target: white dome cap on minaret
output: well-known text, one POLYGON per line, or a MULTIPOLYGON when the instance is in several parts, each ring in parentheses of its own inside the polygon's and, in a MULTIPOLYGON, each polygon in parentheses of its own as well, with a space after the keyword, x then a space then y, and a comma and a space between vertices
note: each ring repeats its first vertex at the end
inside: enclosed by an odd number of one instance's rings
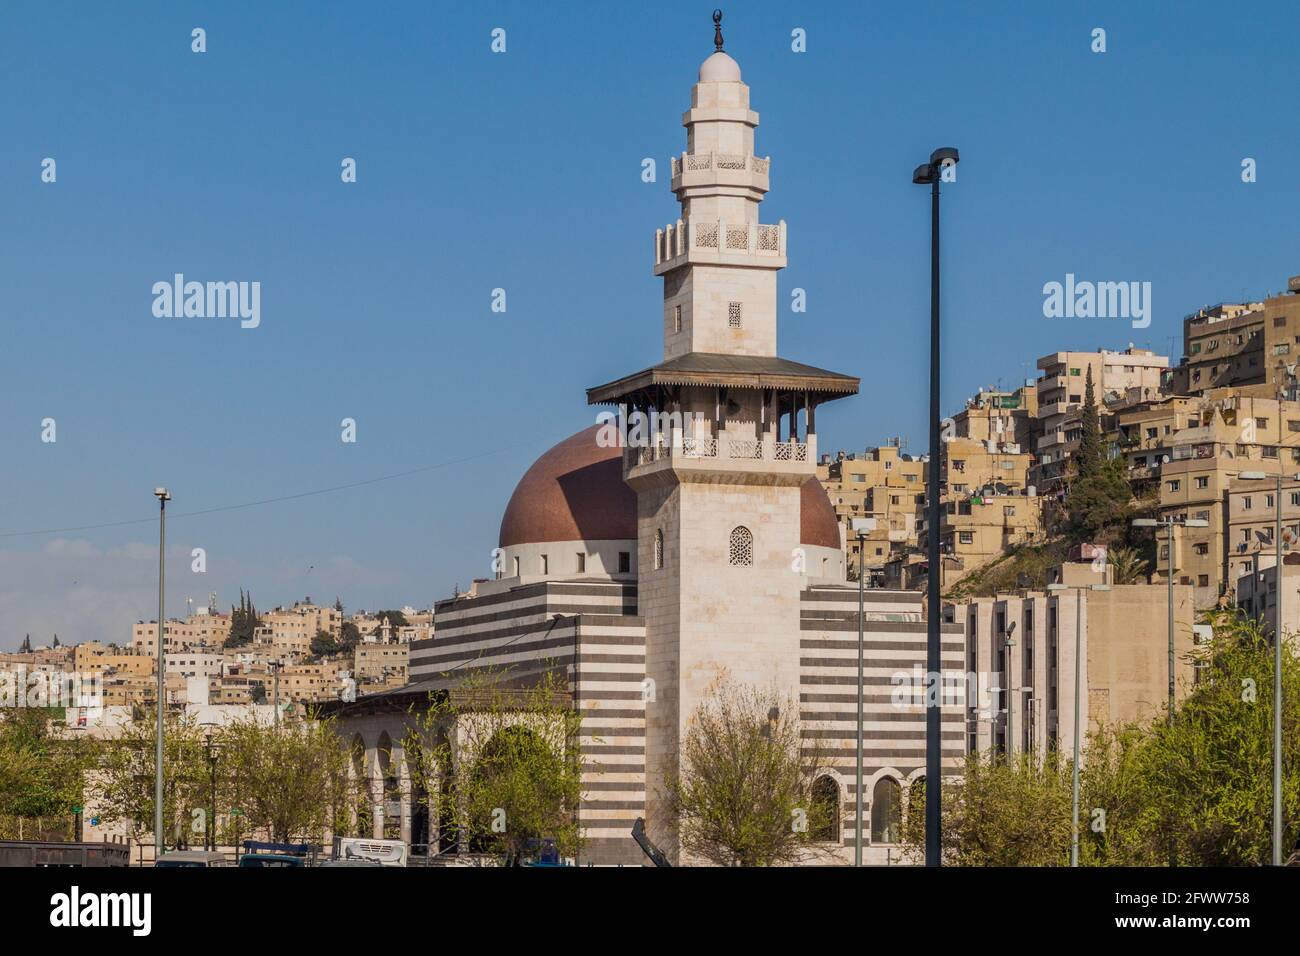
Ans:
POLYGON ((708 57, 700 67, 698 78, 699 82, 741 82, 742 78, 739 66, 735 60, 727 54, 719 50, 708 57))

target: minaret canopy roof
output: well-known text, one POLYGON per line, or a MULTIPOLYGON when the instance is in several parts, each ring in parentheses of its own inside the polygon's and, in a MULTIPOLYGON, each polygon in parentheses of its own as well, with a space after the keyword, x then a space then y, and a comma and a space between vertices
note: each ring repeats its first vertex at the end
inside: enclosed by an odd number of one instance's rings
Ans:
POLYGON ((616 381, 587 390, 588 404, 614 404, 641 390, 658 385, 712 386, 733 388, 774 389, 824 394, 827 398, 857 394, 861 379, 798 363, 781 357, 692 352, 682 355, 616 381))

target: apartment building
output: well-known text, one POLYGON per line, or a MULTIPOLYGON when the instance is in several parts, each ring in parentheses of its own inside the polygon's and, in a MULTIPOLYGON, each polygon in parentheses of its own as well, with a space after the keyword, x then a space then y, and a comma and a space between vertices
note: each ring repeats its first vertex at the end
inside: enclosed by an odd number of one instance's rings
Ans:
POLYGON ((895 443, 867 450, 862 454, 839 452, 834 459, 824 455, 816 473, 826 491, 842 528, 849 568, 856 569, 864 565, 873 577, 878 577, 890 558, 916 546, 919 523, 924 511, 927 459, 909 456, 895 443), (876 527, 865 536, 865 559, 861 556, 858 538, 851 525, 853 518, 874 518, 876 527))
POLYGON ((1134 396, 1156 397, 1168 372, 1169 358, 1131 345, 1122 351, 1102 349, 1095 352, 1060 351, 1041 357, 1036 364, 1043 374, 1037 381, 1038 418, 1040 433, 1037 442, 1038 461, 1029 480, 1043 493, 1058 493, 1069 457, 1077 448, 1081 432, 1078 412, 1085 398, 1087 377, 1091 371, 1095 400, 1100 412, 1108 403, 1133 400, 1134 396))
MULTIPOLYGON (((1241 603, 1238 583, 1243 576, 1273 567, 1276 560, 1277 485, 1274 476, 1263 480, 1229 480, 1227 488, 1226 581, 1241 603)), ((1294 478, 1296 471, 1294 467, 1282 484, 1281 513, 1284 560, 1287 552, 1300 545, 1300 482, 1294 478)), ((1286 577, 1291 574, 1288 566, 1286 577)))
POLYGON ((953 416, 953 432, 955 437, 1017 445, 1026 452, 1032 452, 1038 433, 1038 397, 1037 382, 1030 380, 1021 387, 1013 391, 990 388, 982 389, 966 401, 964 407, 953 416))
MULTIPOLYGON (((1233 580, 1237 604, 1248 617, 1262 622, 1268 634, 1276 633, 1278 604, 1276 553, 1256 551, 1243 567, 1242 573, 1233 580)), ((1283 615, 1285 641, 1293 647, 1300 643, 1300 552, 1284 552, 1282 575, 1284 591, 1283 615)))
MULTIPOLYGON (((1156 719, 1168 699, 1167 602, 1164 585, 1082 585, 975 598, 945 608, 947 617, 965 624, 968 673, 973 674, 979 690, 968 694, 967 751, 1008 750, 1007 726, 1011 726, 1010 749, 1045 758, 1051 750, 1070 751, 1073 742, 1075 669, 1079 666, 1081 737, 1105 726, 1156 719)), ((1194 679, 1194 670, 1186 655, 1194 647, 1192 589, 1177 585, 1174 597, 1176 698, 1181 699, 1194 679)), ((1064 565, 1059 575, 1068 581, 1097 580, 1086 563, 1074 569, 1064 565)))
POLYGON ((388 644, 359 644, 354 649, 353 676, 359 681, 384 680, 391 676, 400 676, 405 681, 408 672, 409 654, 409 644, 402 642, 393 642, 388 644))
POLYGON ((1300 347, 1300 275, 1288 280, 1288 291, 1267 296, 1263 301, 1240 303, 1222 303, 1202 309, 1184 318, 1184 357, 1172 374, 1171 389, 1178 394, 1195 395, 1215 388, 1265 386, 1267 394, 1275 396, 1281 391, 1285 398, 1296 398, 1296 364, 1300 347))
MULTIPOLYGON (((1169 436, 1159 462, 1159 510, 1161 517, 1190 518, 1208 521, 1208 528, 1174 528, 1172 564, 1176 582, 1194 587, 1196 607, 1212 607, 1230 592, 1234 576, 1229 567, 1231 555, 1246 556, 1250 551, 1237 548, 1247 541, 1229 526, 1229 490, 1241 471, 1288 474, 1300 470, 1300 403, 1251 396, 1242 389, 1210 390, 1187 415, 1185 427, 1169 436)), ((1171 554, 1165 529, 1159 529, 1155 580, 1162 580, 1169 573, 1171 554)), ((1269 493, 1260 487, 1261 496, 1269 493)))
MULTIPOLYGON (((166 641, 165 650, 167 654, 193 650, 219 650, 229 636, 231 622, 229 614, 212 614, 203 609, 182 620, 169 618, 164 629, 166 641)), ((157 656, 157 621, 136 622, 133 627, 131 644, 136 653, 152 656, 157 656)))

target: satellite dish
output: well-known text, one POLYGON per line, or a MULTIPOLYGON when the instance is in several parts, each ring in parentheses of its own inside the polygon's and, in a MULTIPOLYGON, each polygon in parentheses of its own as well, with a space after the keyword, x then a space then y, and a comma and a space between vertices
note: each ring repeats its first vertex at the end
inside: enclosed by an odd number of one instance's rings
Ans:
POLYGON ((998 495, 1005 495, 1009 493, 1009 488, 1005 483, 996 482, 993 487, 998 495))

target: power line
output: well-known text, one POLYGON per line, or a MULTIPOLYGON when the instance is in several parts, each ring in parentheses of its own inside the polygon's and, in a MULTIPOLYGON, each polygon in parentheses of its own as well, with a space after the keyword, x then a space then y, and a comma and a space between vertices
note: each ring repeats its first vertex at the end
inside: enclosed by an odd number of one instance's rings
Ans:
MULTIPOLYGON (((408 470, 320 489, 186 512, 174 513, 173 518, 195 517, 322 495, 416 475, 492 456, 516 448, 516 444, 477 454, 408 470)), ((0 532, 0 538, 5 538, 77 532, 135 525, 156 523, 157 519, 155 515, 150 517, 59 528, 0 532)))

